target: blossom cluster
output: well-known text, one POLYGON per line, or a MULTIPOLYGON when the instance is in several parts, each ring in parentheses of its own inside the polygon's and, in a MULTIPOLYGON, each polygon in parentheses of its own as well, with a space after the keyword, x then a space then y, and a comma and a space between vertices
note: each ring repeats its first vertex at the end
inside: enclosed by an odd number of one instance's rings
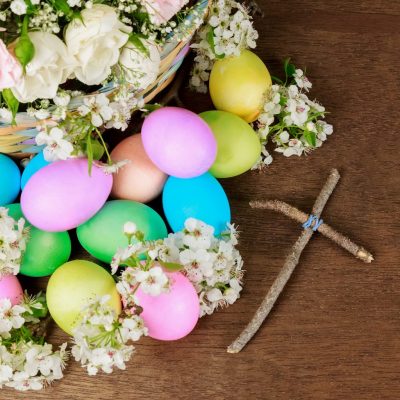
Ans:
POLYGON ((126 310, 122 314, 118 316, 114 309, 107 305, 111 297, 108 295, 95 299, 88 303, 82 310, 80 323, 75 327, 73 334, 74 344, 71 351, 76 361, 78 361, 86 368, 89 375, 95 375, 100 371, 107 373, 112 373, 114 368, 125 369, 126 367, 125 363, 129 361, 134 351, 134 346, 126 344, 130 341, 138 341, 143 335, 147 335, 147 330, 141 317, 126 310))
POLYGON ((258 33, 253 26, 252 18, 246 8, 240 3, 233 0, 214 0, 210 8, 210 12, 207 21, 198 31, 195 43, 191 46, 195 51, 196 55, 194 61, 194 65, 191 74, 190 84, 192 88, 199 92, 207 92, 207 87, 206 82, 208 81, 210 72, 215 61, 224 57, 237 56, 245 49, 256 47, 256 41, 258 38, 258 33))
POLYGON ((320 147, 327 138, 333 131, 333 127, 324 120, 326 113, 325 108, 315 100, 310 100, 307 94, 312 87, 312 84, 301 69, 297 69, 287 59, 284 64, 286 77, 285 82, 278 80, 278 83, 273 85, 267 96, 263 109, 254 125, 262 145, 262 154, 253 169, 261 169, 270 164, 273 159, 267 148, 267 144, 270 140, 275 146, 275 151, 281 153, 287 157, 295 155, 300 156, 308 153, 314 149, 320 147))
POLYGON ((133 309, 140 305, 135 295, 139 286, 144 293, 155 296, 168 291, 170 284, 168 277, 164 271, 173 270, 179 270, 188 277, 196 289, 199 296, 200 308, 200 316, 211 314, 219 307, 234 303, 239 297, 242 289, 243 261, 239 252, 235 247, 238 243, 238 233, 233 225, 228 224, 228 230, 217 237, 214 234, 214 228, 197 219, 190 218, 185 221, 185 226, 182 231, 170 234, 166 238, 155 241, 144 241, 142 232, 132 229, 132 223, 126 223, 125 232, 130 238, 136 238, 135 243, 130 242, 128 246, 117 251, 111 263, 112 270, 114 274, 122 265, 123 269, 116 287, 120 294, 125 308, 133 309))
POLYGON ((20 269, 20 266, 23 254, 26 248, 26 242, 28 233, 28 229, 24 227, 26 221, 22 218, 16 221, 8 215, 8 209, 0 206, 0 277, 9 274, 17 275, 20 269))
POLYGON ((199 296, 200 306, 200 316, 213 313, 217 308, 232 304, 239 298, 242 289, 243 267, 243 261, 239 252, 235 247, 238 243, 238 233, 234 225, 228 224, 228 230, 218 237, 214 235, 214 228, 199 220, 190 218, 185 221, 185 226, 182 231, 169 235, 160 245, 157 249, 159 258, 165 262, 181 264, 183 268, 183 272, 193 284, 199 296))
POLYGON ((43 338, 34 334, 34 328, 47 313, 44 297, 40 295, 32 298, 26 295, 20 304, 14 305, 6 298, 0 299, 0 387, 7 386, 18 390, 25 391, 30 389, 39 390, 50 384, 55 380, 61 379, 68 355, 66 351, 66 343, 60 346, 59 350, 54 351, 52 345, 45 342, 43 338))

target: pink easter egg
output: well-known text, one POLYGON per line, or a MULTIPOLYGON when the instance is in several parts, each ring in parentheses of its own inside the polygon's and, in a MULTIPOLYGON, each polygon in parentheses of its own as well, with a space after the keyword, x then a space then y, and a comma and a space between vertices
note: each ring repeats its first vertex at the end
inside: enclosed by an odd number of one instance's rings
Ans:
POLYGON ((21 207, 24 215, 32 225, 44 231, 57 232, 72 229, 85 222, 97 213, 105 203, 111 191, 112 183, 112 175, 104 173, 101 168, 93 164, 89 175, 87 159, 77 158, 52 163, 39 170, 27 183, 21 195, 21 207))
POLYGON ((149 336, 155 339, 162 340, 177 340, 182 338, 189 334, 194 328, 198 320, 200 309, 198 296, 194 287, 187 277, 179 272, 167 274, 173 282, 170 292, 162 294, 158 296, 153 296, 146 294, 139 288, 137 294, 140 305, 143 309, 142 317, 146 326, 149 330, 149 336))
POLYGON ((142 129, 142 139, 145 150, 150 158, 157 167, 164 172, 169 175, 180 178, 191 178, 201 175, 207 171, 215 161, 217 150, 216 140, 210 128, 197 114, 185 109, 174 107, 164 107, 153 112, 145 119, 142 129))
POLYGON ((13 305, 19 304, 22 299, 23 295, 23 291, 21 286, 16 276, 14 275, 7 275, 0 278, 0 299, 5 298, 9 298, 13 305))

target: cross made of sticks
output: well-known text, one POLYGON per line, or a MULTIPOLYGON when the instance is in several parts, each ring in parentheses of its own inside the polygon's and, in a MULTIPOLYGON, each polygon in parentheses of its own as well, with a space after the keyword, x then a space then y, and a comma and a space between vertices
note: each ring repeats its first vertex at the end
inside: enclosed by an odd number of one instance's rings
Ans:
POLYGON ((289 253, 281 270, 255 314, 253 318, 234 342, 227 349, 228 353, 239 353, 258 330, 269 314, 276 301, 289 279, 298 263, 302 252, 311 238, 314 232, 318 231, 326 237, 332 240, 358 258, 367 263, 373 262, 373 255, 353 242, 348 238, 335 230, 320 219, 323 210, 327 202, 338 182, 340 178, 339 172, 333 168, 324 186, 320 192, 313 206, 312 212, 309 216, 296 208, 284 202, 276 200, 270 201, 258 201, 250 202, 251 208, 263 209, 267 209, 279 212, 301 223, 304 229, 289 253))

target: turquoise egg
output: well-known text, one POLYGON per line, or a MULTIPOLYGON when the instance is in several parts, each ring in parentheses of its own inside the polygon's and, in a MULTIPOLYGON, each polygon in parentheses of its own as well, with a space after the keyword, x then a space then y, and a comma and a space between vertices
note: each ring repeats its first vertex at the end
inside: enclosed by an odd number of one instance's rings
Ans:
POLYGON ((19 168, 13 160, 3 154, 0 154, 0 207, 13 202, 17 197, 20 191, 21 180, 21 176, 19 168))
POLYGON ((94 257, 109 264, 118 249, 128 246, 128 240, 123 231, 124 224, 129 221, 134 222, 138 230, 144 233, 145 240, 155 240, 164 238, 168 235, 166 226, 163 220, 159 214, 147 205, 138 202, 127 200, 114 200, 106 203, 100 211, 92 218, 77 228, 77 233, 78 239, 82 246, 94 257))
POLYGON ((164 187, 162 199, 164 212, 171 227, 174 232, 182 230, 186 219, 192 217, 201 220, 215 228, 215 234, 217 235, 226 229, 226 225, 230 222, 231 215, 229 202, 224 190, 218 181, 209 172, 197 177, 188 179, 181 179, 173 177, 169 177, 164 187))
POLYGON ((41 152, 31 159, 25 168, 22 174, 21 181, 21 189, 23 190, 26 184, 31 177, 39 170, 49 164, 49 162, 44 159, 44 157, 43 152, 41 152))

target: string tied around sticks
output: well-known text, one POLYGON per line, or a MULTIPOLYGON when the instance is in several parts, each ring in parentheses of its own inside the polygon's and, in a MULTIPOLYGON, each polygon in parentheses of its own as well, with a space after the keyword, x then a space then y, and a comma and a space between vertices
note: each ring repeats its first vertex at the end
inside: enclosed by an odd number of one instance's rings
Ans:
POLYGON ((323 219, 317 218, 319 217, 313 214, 310 214, 308 220, 302 224, 302 227, 305 229, 311 228, 315 233, 323 223, 323 219))

